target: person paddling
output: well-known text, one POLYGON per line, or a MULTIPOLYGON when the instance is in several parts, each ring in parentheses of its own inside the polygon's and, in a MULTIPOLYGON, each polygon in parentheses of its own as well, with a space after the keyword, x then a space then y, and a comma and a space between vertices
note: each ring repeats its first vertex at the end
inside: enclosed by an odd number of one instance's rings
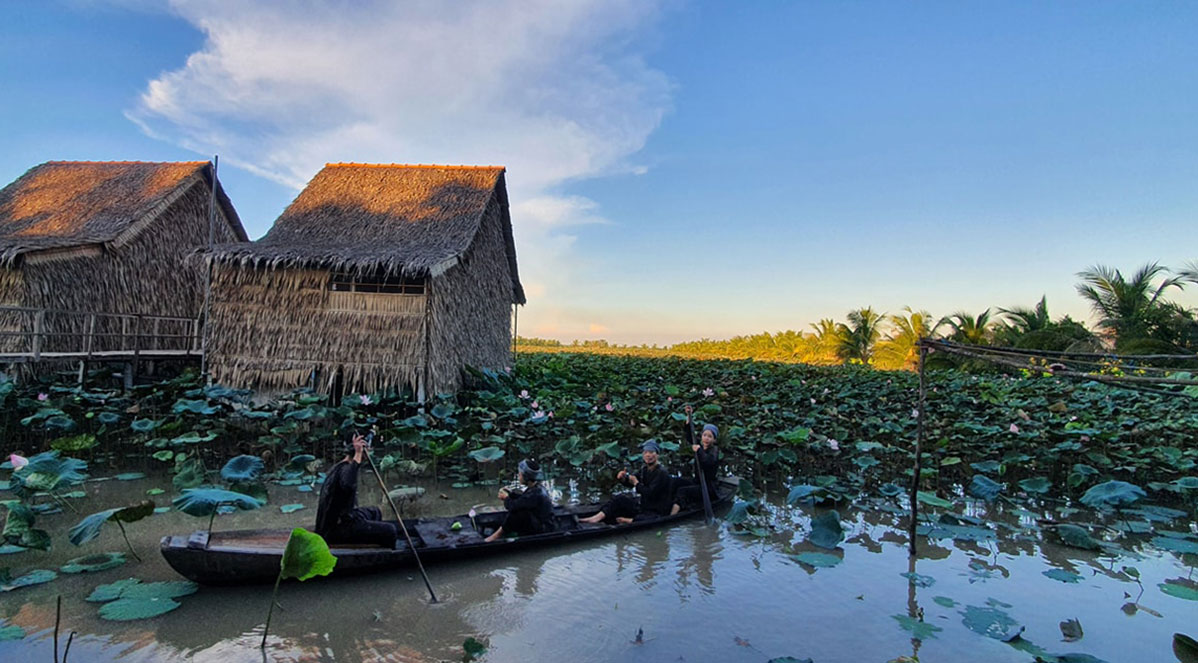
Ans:
POLYGON ((518 466, 518 481, 525 487, 521 494, 510 494, 507 488, 501 488, 498 495, 508 513, 502 525, 485 538, 485 542, 492 542, 504 536, 539 534, 555 530, 552 506, 552 501, 545 487, 541 484, 542 472, 537 462, 531 459, 521 460, 518 466))
POLYGON ((658 460, 660 448, 657 442, 651 439, 642 444, 642 458, 645 464, 638 472, 632 473, 622 469, 617 475, 617 480, 633 487, 636 495, 625 493, 615 495, 592 516, 579 519, 579 523, 596 523, 613 520, 618 523, 625 524, 638 520, 663 516, 670 513, 671 505, 671 478, 658 460))
POLYGON ((399 531, 396 523, 383 521, 381 510, 376 507, 358 507, 357 502, 357 491, 359 470, 365 459, 366 438, 352 428, 345 435, 350 438, 345 458, 334 465, 327 474, 319 499, 314 531, 330 543, 372 543, 391 549, 396 547, 399 531))
POLYGON ((703 426, 699 442, 696 443, 692 418, 693 408, 689 405, 685 406, 686 417, 684 432, 686 441, 697 457, 701 473, 693 480, 678 478, 679 486, 675 495, 675 502, 671 511, 671 515, 678 513, 683 508, 691 508, 702 503, 702 487, 698 481, 702 481, 706 484, 708 496, 716 496, 717 473, 720 456, 719 448, 715 446, 718 436, 718 428, 713 424, 708 423, 703 426))

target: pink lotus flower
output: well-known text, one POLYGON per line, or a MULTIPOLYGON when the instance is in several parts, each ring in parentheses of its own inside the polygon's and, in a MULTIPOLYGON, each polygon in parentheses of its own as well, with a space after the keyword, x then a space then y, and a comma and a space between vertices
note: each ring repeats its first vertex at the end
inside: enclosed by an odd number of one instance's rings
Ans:
POLYGON ((510 374, 512 370, 513 369, 509 366, 505 366, 503 370, 505 371, 503 372, 510 374))
POLYGON ((539 409, 539 404, 537 400, 534 400, 531 404, 531 408, 535 409, 539 409))
POLYGON ((521 399, 528 399, 529 397, 529 393, 526 389, 522 389, 519 395, 521 399))
POLYGON ((613 411, 615 409, 614 408, 613 404, 609 402, 605 406, 605 410, 609 412, 613 411))
POLYGON ((26 466, 29 462, 27 458, 20 456, 16 454, 10 454, 10 461, 12 465, 14 470, 18 470, 26 466))
POLYGON ((48 400, 48 394, 44 393, 39 393, 37 397, 38 402, 39 401, 43 401, 43 402, 48 400))
POLYGON ((706 397, 710 397, 714 395, 714 390, 710 388, 706 388, 702 391, 702 395, 706 397))
POLYGON ((839 444, 837 440, 829 438, 827 442, 831 450, 835 451, 839 451, 839 444))
POLYGON ((553 418, 554 416, 554 411, 549 411, 547 414, 547 418, 553 418))
POLYGON ((812 406, 816 405, 816 399, 812 398, 809 399, 812 406))
POLYGON ((1020 428, 1014 423, 1012 423, 1009 427, 1009 432, 1014 433, 1016 434, 1020 432, 1020 428))
POLYGON ((363 394, 360 397, 360 404, 364 406, 368 406, 374 404, 369 395, 363 394))
POLYGON ((918 419, 919 417, 919 410, 917 409, 913 409, 912 411, 912 415, 911 415, 913 419, 918 419))
POLYGON ((1090 436, 1086 435, 1082 435, 1081 437, 1080 435, 1080 441, 1083 442, 1087 442, 1091 441, 1091 440, 1090 436))
POLYGON ((671 397, 667 397, 667 402, 672 402, 673 398, 671 397))
POLYGON ((477 514, 476 510, 472 507, 469 511, 467 516, 473 519, 477 514))

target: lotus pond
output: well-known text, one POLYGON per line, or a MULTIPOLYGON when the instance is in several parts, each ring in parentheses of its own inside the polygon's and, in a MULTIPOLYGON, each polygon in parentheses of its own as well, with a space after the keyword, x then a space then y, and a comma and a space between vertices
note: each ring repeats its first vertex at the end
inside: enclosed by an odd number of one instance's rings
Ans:
MULTIPOLYGON (((310 526, 323 467, 335 457, 334 431, 351 424, 377 426, 384 441, 374 449, 390 486, 409 499, 404 515, 443 515, 494 502, 495 488, 526 454, 551 459, 551 478, 563 500, 590 500, 610 488, 609 477, 647 437, 661 441, 668 466, 687 464, 678 449, 682 403, 694 404, 699 421, 719 424, 728 468, 747 479, 740 499, 710 527, 698 520, 672 529, 428 569, 441 603, 430 604, 418 575, 411 572, 283 584, 266 646, 267 660, 815 660, 1147 661, 1194 660, 1183 639, 1175 656, 1174 633, 1198 634, 1198 528, 1195 524, 1197 400, 1191 394, 1155 395, 1045 377, 933 373, 926 411, 929 448, 922 468, 917 558, 907 556, 907 498, 916 420, 914 378, 909 374, 736 362, 556 355, 523 356, 512 374, 479 374, 473 388, 421 411, 402 394, 350 394, 335 406, 303 391, 264 401, 230 389, 199 387, 185 375, 130 392, 39 383, 0 383, 2 450, 31 460, 4 474, 5 544, 0 550, 0 660, 52 660, 56 599, 62 597, 60 652, 72 630, 71 660, 263 660, 259 648, 271 587, 195 588, 172 572, 155 550, 161 536, 195 530, 310 526)), ((363 488, 363 503, 380 503, 380 491, 363 488)))

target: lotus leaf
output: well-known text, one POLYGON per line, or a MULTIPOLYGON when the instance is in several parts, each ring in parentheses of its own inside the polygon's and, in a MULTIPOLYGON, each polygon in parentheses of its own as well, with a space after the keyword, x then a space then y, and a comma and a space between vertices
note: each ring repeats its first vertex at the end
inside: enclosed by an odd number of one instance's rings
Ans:
POLYGON ((101 412, 97 415, 97 420, 101 423, 107 425, 118 423, 120 420, 120 415, 116 413, 107 411, 101 412))
POLYGON ((830 568, 835 566, 843 561, 841 557, 834 555, 824 553, 812 552, 805 552, 790 556, 792 559, 806 565, 818 568, 830 568))
POLYGON ((86 479, 87 462, 67 457, 59 457, 59 451, 48 451, 36 455, 28 459, 28 465, 14 472, 11 478, 11 490, 22 498, 29 497, 36 492, 49 492, 61 487, 80 484, 86 479))
POLYGON ((982 462, 970 463, 971 468, 978 472, 989 474, 999 472, 1003 466, 997 461, 986 461, 982 462))
POLYGON ((1091 487, 1081 498, 1082 503, 1095 508, 1107 508, 1123 506, 1131 504, 1146 496, 1144 490, 1133 484, 1122 481, 1112 480, 1091 487))
POLYGON ((1174 597, 1192 601, 1198 601, 1198 583, 1181 579, 1169 580, 1163 583, 1158 584, 1158 588, 1164 593, 1174 597))
POLYGON ((1006 642, 1012 641, 1022 633, 1024 628, 1006 613, 994 607, 987 607, 967 606, 963 616, 963 623, 969 628, 975 632, 985 636, 1006 642))
POLYGON ((305 505, 296 503, 292 503, 294 504, 289 504, 280 506, 281 513, 288 514, 305 508, 305 505))
POLYGON ((910 584, 916 587, 925 588, 932 586, 936 581, 933 577, 912 572, 906 572, 899 574, 903 577, 907 578, 909 583, 910 584))
POLYGON ((1151 544, 1158 549, 1190 554, 1198 554, 1198 542, 1185 539, 1165 536, 1156 536, 1151 540, 1151 544))
POLYGON ((145 418, 146 419, 135 419, 130 423, 130 427, 133 431, 141 433, 147 433, 152 431, 161 425, 162 421, 145 418))
POLYGON ((467 453, 469 457, 481 463, 491 462, 497 460, 505 455, 505 451, 493 446, 473 450, 467 453))
POLYGON ((219 411, 219 407, 210 404, 205 400, 193 400, 179 399, 172 408, 173 414, 192 413, 206 416, 215 414, 219 411))
POLYGON ((945 508, 950 508, 953 506, 952 502, 939 497, 932 493, 921 491, 917 491, 917 500, 930 506, 945 508))
POLYGON ((1198 663, 1198 641, 1184 634, 1178 633, 1173 634, 1173 651, 1178 660, 1182 663, 1198 663))
POLYGON ((792 505, 802 501, 819 497, 825 496, 827 492, 825 489, 815 486, 807 484, 801 484, 793 487, 789 492, 787 498, 787 503, 792 505))
POLYGON ((0 592, 8 592, 20 588, 49 582, 57 578, 57 572, 50 570, 33 570, 21 576, 0 583, 0 592))
POLYGON ((69 574, 103 571, 125 564, 126 559, 123 553, 115 552, 108 553, 98 553, 72 559, 60 568, 61 572, 69 574))
POLYGON ((935 638, 935 633, 944 630, 934 625, 906 615, 892 615, 892 618, 899 622, 900 626, 907 631, 911 632, 913 637, 920 640, 925 640, 931 638, 935 638))
POLYGON ((958 602, 951 598, 942 596, 933 597, 933 601, 937 604, 941 606, 949 608, 953 608, 957 606, 958 602))
POLYGON ((129 587, 140 583, 141 581, 135 578, 129 578, 108 584, 97 586, 90 595, 85 598, 86 601, 93 602, 103 602, 117 599, 124 590, 129 587))
POLYGON ((1063 569, 1056 568, 1042 572, 1042 575, 1047 577, 1065 583, 1079 583, 1084 577, 1080 575, 1063 569))
POLYGON ((594 451, 597 453, 604 453, 611 458, 618 459, 623 457, 623 452, 622 447, 619 441, 614 441, 610 443, 598 446, 594 451))
POLYGON ((95 446, 97 442, 95 435, 87 433, 77 435, 68 437, 60 437, 50 442, 50 447, 55 450, 62 452, 71 452, 87 450, 95 446))
POLYGON ((835 549, 844 538, 844 530, 841 524, 839 513, 835 510, 829 510, 812 518, 811 529, 808 540, 812 544, 825 549, 835 549))
POLYGON ((172 480, 173 487, 177 490, 183 490, 196 487, 204 483, 204 478, 205 474, 202 462, 197 458, 186 458, 181 462, 177 462, 177 471, 172 480))
POLYGON ((43 550, 50 550, 50 539, 48 533, 43 530, 32 528, 36 517, 30 508, 18 500, 7 500, 0 503, 7 508, 7 515, 4 528, 0 533, 6 543, 23 548, 33 548, 43 550))
POLYGON ((249 482, 256 481, 264 469, 264 462, 260 457, 249 455, 239 455, 229 460, 223 467, 220 473, 223 480, 227 482, 249 482))
POLYGON ((1080 621, 1076 619, 1070 619, 1065 621, 1060 622, 1059 625, 1064 641, 1071 642, 1081 639, 1084 634, 1080 621))
POLYGON ((1171 482, 1171 484, 1179 489, 1189 491, 1198 490, 1198 477, 1184 477, 1171 482))
POLYGON ((0 627, 0 642, 5 641, 19 640, 24 638, 27 635, 23 628, 15 625, 8 625, 0 627))
POLYGON ((138 521, 152 514, 155 508, 154 501, 145 500, 136 505, 114 508, 95 513, 86 517, 72 528, 69 533, 69 539, 72 544, 79 546, 97 537, 104 523, 110 521, 117 521, 129 523, 138 521))
POLYGON ((986 500, 991 500, 996 499, 1003 489, 1003 485, 989 478, 982 474, 974 474, 968 490, 970 494, 976 497, 986 500))
POLYGON ((189 433, 175 437, 171 440, 171 444, 175 445, 188 444, 195 444, 212 441, 217 438, 217 433, 212 431, 202 434, 194 431, 189 433))
POLYGON ((124 481, 128 481, 140 479, 145 478, 145 474, 141 472, 131 472, 129 473, 124 473, 116 475, 113 478, 117 480, 124 481))
POLYGON ((226 490, 211 488, 190 488, 183 491, 183 494, 172 502, 174 508, 190 515, 199 517, 213 515, 221 505, 230 505, 243 510, 253 510, 263 506, 263 502, 248 495, 226 490))
POLYGON ((280 578, 285 579, 293 578, 303 581, 316 576, 325 576, 332 572, 338 560, 330 552, 327 544, 321 536, 309 532, 302 528, 294 528, 290 536, 282 556, 280 578))
POLYGON ((1070 524, 1061 524, 1056 526, 1057 533, 1062 542, 1073 547, 1089 550, 1098 550, 1102 547, 1097 541, 1093 539, 1085 529, 1079 526, 1070 524))
POLYGON ((165 462, 171 462, 174 458, 175 452, 171 450, 163 450, 153 453, 152 457, 157 460, 165 462))
POLYGON ((883 496, 890 497, 896 497, 904 492, 903 488, 893 483, 885 483, 879 487, 879 491, 883 496))
POLYGON ((1048 493, 1052 486, 1051 482, 1046 477, 1038 476, 1022 480, 1018 482, 1020 488, 1029 493, 1041 495, 1048 493))
POLYGON ((723 519, 732 524, 741 524, 747 519, 750 513, 750 509, 754 507, 756 503, 755 500, 749 501, 737 499, 723 519))

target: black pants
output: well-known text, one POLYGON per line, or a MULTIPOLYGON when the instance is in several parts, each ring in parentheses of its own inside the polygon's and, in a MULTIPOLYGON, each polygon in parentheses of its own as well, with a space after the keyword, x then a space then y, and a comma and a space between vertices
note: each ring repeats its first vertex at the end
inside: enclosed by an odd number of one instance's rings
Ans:
MULTIPOLYGON (((678 486, 675 495, 674 502, 679 505, 681 509, 685 510, 693 508, 698 508, 702 506, 702 487, 696 480, 683 478, 675 479, 678 486)), ((715 497, 714 488, 708 483, 708 495, 710 500, 714 501, 715 497)))
POLYGON ((599 509, 605 514, 604 522, 614 523, 616 518, 622 517, 642 520, 656 518, 666 514, 661 514, 651 511, 642 510, 639 498, 635 494, 623 493, 614 496, 599 509))
POLYGON ((390 549, 394 548, 399 532, 397 523, 383 521, 381 511, 376 507, 359 507, 354 510, 351 518, 339 523, 326 537, 329 543, 366 543, 375 544, 390 549))

